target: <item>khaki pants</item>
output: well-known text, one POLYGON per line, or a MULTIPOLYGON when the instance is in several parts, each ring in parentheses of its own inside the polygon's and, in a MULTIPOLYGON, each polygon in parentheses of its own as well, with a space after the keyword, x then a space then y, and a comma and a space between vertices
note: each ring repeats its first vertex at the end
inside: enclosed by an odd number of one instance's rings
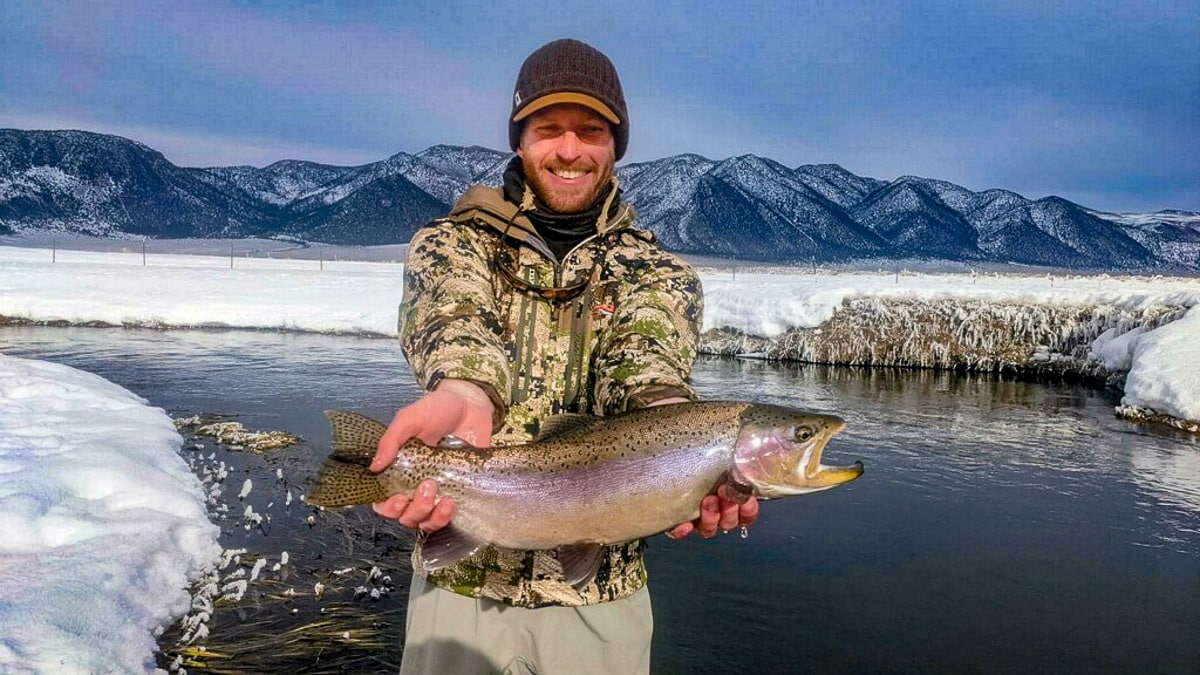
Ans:
POLYGON ((406 622, 406 639, 400 671, 402 675, 434 675, 535 674, 539 675, 648 674, 653 623, 649 593, 646 587, 621 600, 580 607, 547 607, 532 609, 509 606, 499 602, 462 596, 428 583, 423 577, 413 576, 406 622))

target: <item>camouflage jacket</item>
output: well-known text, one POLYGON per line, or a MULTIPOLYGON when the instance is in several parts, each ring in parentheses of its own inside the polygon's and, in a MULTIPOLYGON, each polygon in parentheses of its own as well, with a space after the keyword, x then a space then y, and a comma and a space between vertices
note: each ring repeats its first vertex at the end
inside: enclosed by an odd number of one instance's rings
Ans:
MULTIPOLYGON (((444 378, 471 380, 483 386, 497 407, 492 444, 526 443, 536 435, 540 421, 561 411, 608 415, 674 396, 696 398, 688 380, 698 344, 702 304, 700 281, 688 265, 658 247, 651 233, 633 227, 634 209, 623 202, 612 220, 600 216, 596 233, 557 261, 522 210, 504 199, 499 189, 476 186, 467 191, 448 216, 416 232, 408 248, 399 325, 401 345, 418 383, 428 391, 444 378), (558 294, 538 293, 529 284, 573 289, 558 294)), ((420 544, 413 555, 414 569, 434 583, 464 595, 488 598, 519 606, 587 605, 628 596, 645 585, 644 541, 611 546, 594 582, 580 591, 565 583, 554 551, 509 551, 490 548, 452 567, 427 574, 421 567, 420 544)))

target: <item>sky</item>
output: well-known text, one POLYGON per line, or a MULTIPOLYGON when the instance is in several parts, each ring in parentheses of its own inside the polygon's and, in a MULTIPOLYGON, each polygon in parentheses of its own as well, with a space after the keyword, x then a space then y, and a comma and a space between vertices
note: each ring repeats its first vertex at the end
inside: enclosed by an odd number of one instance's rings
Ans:
POLYGON ((289 158, 352 166, 443 143, 505 149, 511 89, 522 59, 541 44, 563 36, 581 39, 603 50, 617 65, 629 104, 631 141, 626 164, 690 152, 716 159, 754 153, 790 166, 834 162, 857 174, 887 180, 907 174, 947 180, 974 190, 1005 187, 1032 199, 1054 194, 1102 211, 1133 212, 1171 208, 1200 211, 1200 2, 1013 1, 1009 2, 817 2, 805 3, 617 1, 608 3, 386 2, 34 2, 7 0, 0 4, 0 127, 27 129, 77 128, 125 136, 143 142, 180 166, 256 165, 289 158))

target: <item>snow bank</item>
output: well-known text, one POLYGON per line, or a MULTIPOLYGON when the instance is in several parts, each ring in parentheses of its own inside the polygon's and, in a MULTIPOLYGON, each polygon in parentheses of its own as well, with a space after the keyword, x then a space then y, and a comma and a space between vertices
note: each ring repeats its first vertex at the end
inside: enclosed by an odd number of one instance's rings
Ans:
POLYGON ((168 416, 128 391, 97 376, 60 365, 0 355, 0 637, 0 671, 8 673, 81 673, 153 671, 156 632, 190 609, 189 584, 219 559, 218 530, 207 518, 201 486, 177 452, 182 441, 168 416))
POLYGON ((1200 421, 1200 307, 1193 307, 1183 318, 1151 331, 1134 335, 1129 341, 1131 352, 1129 371, 1126 379, 1123 403, 1185 420, 1200 421))

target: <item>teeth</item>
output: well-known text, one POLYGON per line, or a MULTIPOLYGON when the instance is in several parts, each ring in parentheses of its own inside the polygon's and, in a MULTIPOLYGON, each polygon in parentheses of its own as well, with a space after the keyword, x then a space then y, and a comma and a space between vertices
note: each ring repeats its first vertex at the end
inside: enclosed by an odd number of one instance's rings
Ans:
POLYGON ((567 179, 573 179, 578 178, 583 176, 587 172, 581 171, 557 170, 553 170, 553 173, 558 176, 567 179))

